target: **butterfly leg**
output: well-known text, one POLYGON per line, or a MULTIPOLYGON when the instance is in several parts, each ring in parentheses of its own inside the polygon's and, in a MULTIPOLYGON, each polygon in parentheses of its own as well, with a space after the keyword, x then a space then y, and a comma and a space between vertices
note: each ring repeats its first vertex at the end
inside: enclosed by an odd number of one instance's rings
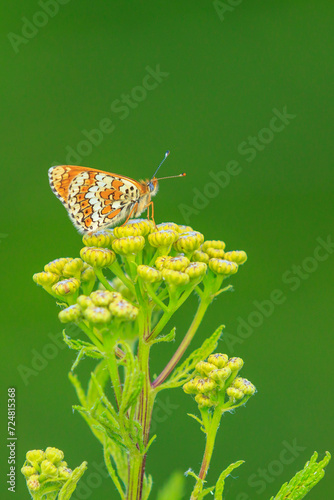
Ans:
POLYGON ((153 221, 155 228, 156 226, 156 224, 154 218, 154 205, 153 201, 150 201, 147 206, 147 217, 149 221, 150 219, 149 213, 150 211, 150 206, 151 208, 151 220, 153 221))
POLYGON ((138 204, 139 203, 135 203, 128 216, 125 221, 122 225, 123 226, 128 222, 131 217, 131 216, 133 213, 133 212, 137 210, 138 204))

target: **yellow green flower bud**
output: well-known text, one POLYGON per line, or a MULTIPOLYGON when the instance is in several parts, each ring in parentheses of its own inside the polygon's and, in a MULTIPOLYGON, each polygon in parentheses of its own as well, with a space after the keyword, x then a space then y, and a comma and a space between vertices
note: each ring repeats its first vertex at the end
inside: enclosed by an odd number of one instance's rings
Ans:
POLYGON ((198 394, 195 396, 195 400, 198 404, 199 408, 208 408, 214 406, 214 404, 209 397, 203 394, 198 394))
POLYGON ((105 290, 106 291, 100 290, 96 290, 98 291, 94 291, 90 294, 90 298, 95 306, 104 307, 102 306, 106 307, 116 298, 120 296, 118 295, 121 295, 116 292, 112 292, 105 290))
POLYGON ((120 294, 119 296, 120 300, 123 297, 131 301, 135 301, 135 297, 131 290, 127 287, 124 284, 118 277, 115 277, 110 283, 113 289, 114 289, 120 294))
POLYGON ((223 259, 225 258, 225 253, 223 249, 208 248, 206 251, 206 252, 210 259, 212 258, 223 259))
POLYGON ((183 385, 183 389, 186 394, 194 394, 198 393, 197 387, 197 383, 201 380, 200 377, 195 377, 183 385))
POLYGON ((63 276, 68 277, 75 277, 79 278, 82 270, 83 270, 84 266, 84 262, 80 258, 77 258, 73 259, 67 263, 65 265, 62 272, 63 276))
POLYGON ((110 266, 114 261, 116 257, 113 251, 106 248, 92 247, 85 247, 81 249, 80 254, 81 258, 88 264, 94 268, 102 268, 110 266))
POLYGON ((56 273, 54 274, 62 275, 62 272, 64 267, 66 263, 70 262, 73 258, 59 258, 50 262, 44 266, 44 271, 47 272, 56 273))
POLYGON ((214 353, 209 356, 207 361, 212 364, 215 365, 216 368, 223 368, 227 364, 229 357, 228 359, 228 355, 219 353, 214 353))
POLYGON ((147 219, 131 219, 125 224, 121 226, 114 229, 114 235, 118 238, 129 236, 145 236, 149 234, 155 227, 152 221, 150 221, 147 219))
POLYGON ((26 460, 31 463, 34 467, 39 466, 39 465, 45 458, 45 454, 43 450, 31 450, 26 453, 26 460))
POLYGON ((58 462, 60 462, 64 459, 64 455, 63 451, 53 447, 47 447, 45 451, 45 458, 54 464, 58 464, 58 462))
POLYGON ((163 256, 160 256, 156 259, 155 264, 156 268, 161 271, 164 268, 167 261, 171 259, 172 257, 165 255, 161 255, 163 256))
POLYGON ((33 279, 35 283, 44 287, 47 286, 51 286, 56 283, 59 279, 59 275, 54 273, 48 272, 39 272, 41 273, 36 273, 33 275, 33 279))
POLYGON ((167 230, 171 230, 177 233, 179 233, 179 228, 178 224, 171 222, 167 222, 165 223, 161 223, 156 226, 159 232, 160 231, 167 230))
POLYGON ((39 476, 37 475, 32 475, 27 481, 27 486, 30 491, 34 492, 39 490, 41 486, 40 482, 39 481, 39 476))
POLYGON ((192 255, 192 261, 195 262, 201 262, 208 263, 210 258, 209 258, 208 254, 200 250, 196 250, 192 255))
POLYGON ((70 278, 58 282, 54 285, 52 287, 53 292, 60 297, 65 297, 71 295, 72 295, 79 289, 80 285, 80 283, 78 279, 74 278, 70 278))
POLYGON ((137 272, 140 277, 141 277, 143 281, 145 281, 149 283, 153 283, 158 282, 162 280, 162 275, 160 271, 152 267, 145 265, 139 265, 137 268, 137 272))
POLYGON ((190 260, 186 257, 183 255, 179 255, 181 256, 172 257, 166 260, 164 264, 164 268, 183 272, 188 266, 190 264, 190 260))
POLYGON ((113 249, 116 253, 124 255, 135 254, 139 253, 143 249, 145 245, 145 238, 142 236, 129 236, 114 240, 112 245, 113 249))
POLYGON ((21 469, 22 474, 27 478, 37 473, 36 469, 34 467, 30 466, 23 466, 21 469))
POLYGON ((80 278, 81 282, 86 283, 91 281, 95 281, 96 277, 94 270, 91 266, 87 266, 83 271, 80 278))
POLYGON ((223 386, 225 382, 230 376, 232 372, 230 368, 228 367, 223 367, 225 368, 216 369, 210 372, 209 377, 216 382, 221 386, 223 386))
POLYGON ((230 252, 225 252, 224 258, 229 261, 231 261, 236 263, 239 265, 240 265, 244 264, 247 260, 248 257, 247 256, 246 252, 242 251, 228 251, 230 252))
POLYGON ((209 267, 214 273, 223 275, 228 276, 234 274, 238 271, 238 266, 236 263, 221 259, 212 258, 209 262, 209 267))
POLYGON ((83 310, 90 306, 92 306, 94 305, 92 299, 89 297, 85 295, 80 295, 77 299, 77 303, 80 307, 83 310))
POLYGON ((239 400, 243 398, 244 397, 244 393, 239 389, 236 388, 232 386, 226 389, 226 393, 229 397, 230 399, 235 400, 239 400))
POLYGON ((256 391, 256 389, 254 385, 248 380, 244 378, 240 377, 239 377, 234 380, 232 386, 240 390, 246 395, 253 395, 256 391))
POLYGON ((106 229, 108 230, 103 230, 93 233, 89 233, 84 235, 82 240, 84 245, 88 247, 105 247, 103 248, 111 247, 112 242, 115 238, 112 229, 106 229))
POLYGON ((178 225, 179 232, 182 234, 183 233, 189 232, 193 232, 194 231, 192 227, 184 225, 178 225))
POLYGON ((215 249, 220 249, 224 250, 226 245, 225 242, 224 242, 220 240, 207 240, 202 244, 201 248, 203 252, 208 252, 206 251, 210 248, 215 249))
POLYGON ((111 319, 111 314, 108 309, 104 308, 105 307, 89 306, 83 313, 85 318, 91 323, 95 325, 100 325, 109 323, 111 319))
POLYGON ((159 247, 167 248, 167 249, 176 241, 178 237, 178 233, 176 231, 172 230, 160 230, 162 231, 157 231, 152 233, 148 235, 148 240, 151 246, 158 248, 159 247))
POLYGON ((190 279, 197 279, 204 275, 207 270, 207 266, 208 265, 203 262, 192 262, 185 270, 184 272, 189 275, 190 279))
POLYGON ((203 376, 208 376, 211 371, 216 369, 216 367, 215 365, 208 362, 202 361, 201 361, 196 364, 196 371, 200 373, 203 376))
POLYGON ((206 378, 198 381, 197 386, 197 391, 201 393, 206 393, 210 392, 216 388, 218 386, 217 385, 214 380, 213 380, 210 378, 206 378))
POLYGON ((188 275, 188 274, 180 272, 181 271, 176 271, 168 269, 163 269, 162 272, 163 279, 168 283, 172 285, 180 285, 180 286, 188 284, 190 279, 188 275))
POLYGON ((65 466, 60 466, 58 469, 58 475, 59 479, 67 479, 71 476, 72 472, 73 471, 69 468, 65 466))
POLYGON ((243 367, 244 363, 244 362, 241 358, 237 357, 232 357, 234 358, 230 358, 226 366, 230 368, 232 372, 238 371, 243 367))
POLYGON ((80 304, 75 304, 68 307, 59 312, 58 316, 59 320, 63 323, 75 322, 79 320, 81 316, 81 309, 79 305, 80 304))
POLYGON ((135 320, 138 314, 138 309, 134 306, 133 306, 128 302, 124 300, 113 301, 109 306, 109 309, 112 315, 122 320, 127 320, 131 321, 135 320))
POLYGON ((48 460, 44 460, 41 464, 41 472, 40 481, 44 480, 48 478, 53 478, 57 476, 57 467, 52 462, 48 460))
POLYGON ((184 252, 188 253, 196 250, 200 247, 204 240, 204 236, 200 233, 196 231, 189 231, 191 232, 182 233, 174 244, 174 248, 179 252, 184 252))

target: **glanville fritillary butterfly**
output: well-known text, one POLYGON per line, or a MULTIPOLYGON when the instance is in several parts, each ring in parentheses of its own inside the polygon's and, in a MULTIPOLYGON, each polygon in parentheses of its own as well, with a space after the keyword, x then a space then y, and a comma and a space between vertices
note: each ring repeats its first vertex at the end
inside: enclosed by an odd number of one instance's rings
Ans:
POLYGON ((184 174, 156 179, 156 175, 159 169, 169 154, 168 150, 151 179, 144 181, 137 181, 125 176, 85 167, 66 165, 51 167, 49 171, 49 182, 52 190, 65 207, 71 220, 76 228, 81 233, 94 232, 107 227, 112 227, 125 220, 125 224, 131 217, 138 217, 146 208, 149 216, 149 206, 152 210, 152 218, 154 222, 154 207, 151 197, 156 195, 158 190, 158 181, 164 179, 184 176, 184 174))

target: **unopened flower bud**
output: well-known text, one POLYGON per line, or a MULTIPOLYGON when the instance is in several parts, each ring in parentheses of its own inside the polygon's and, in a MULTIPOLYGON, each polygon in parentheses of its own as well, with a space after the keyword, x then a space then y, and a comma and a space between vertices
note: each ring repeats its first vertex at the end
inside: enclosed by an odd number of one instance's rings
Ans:
POLYGON ((236 263, 221 259, 212 258, 209 262, 209 266, 212 271, 217 274, 225 275, 226 276, 234 274, 238 271, 238 266, 236 263))
POLYGON ((59 320, 63 323, 75 322, 79 320, 81 316, 81 309, 79 305, 80 304, 75 304, 68 307, 59 312, 58 316, 59 320))
POLYGON ((212 364, 216 366, 216 368, 222 368, 227 364, 229 357, 228 359, 228 355, 219 353, 214 353, 216 354, 212 354, 209 356, 207 361, 212 364))
POLYGON ((200 377, 195 377, 183 385, 183 389, 186 394, 194 394, 198 393, 197 386, 198 381, 201 380, 200 377))
POLYGON ((203 376, 208 376, 211 371, 216 369, 216 367, 215 365, 208 362, 202 361, 201 361, 196 364, 196 371, 200 373, 203 376))
POLYGON ((179 228, 178 224, 171 222, 167 222, 165 223, 161 223, 157 225, 157 229, 160 231, 167 230, 171 230, 177 233, 179 233, 179 228))
POLYGON ((80 258, 77 258, 73 259, 67 263, 65 265, 62 272, 63 276, 68 277, 75 277, 79 278, 82 270, 83 270, 84 266, 84 262, 80 258))
POLYGON ((105 247, 103 248, 111 247, 112 242, 115 238, 112 229, 105 229, 107 230, 103 230, 93 233, 89 233, 84 235, 82 240, 84 245, 88 247, 105 247))
POLYGON ((169 269, 171 269, 177 271, 185 271, 185 269, 189 266, 190 262, 190 260, 186 257, 182 255, 180 256, 172 257, 164 261, 164 268, 169 269))
POLYGON ((37 473, 36 469, 34 467, 30 466, 23 466, 21 469, 22 474, 27 478, 37 473))
POLYGON ((216 382, 221 386, 223 386, 226 380, 230 377, 231 373, 232 373, 230 368, 228 367, 223 367, 225 368, 216 369, 210 372, 210 375, 209 373, 210 378, 216 382))
POLYGON ((239 265, 240 265, 244 264, 247 260, 248 257, 247 256, 246 252, 242 251, 228 251, 230 252, 225 252, 224 258, 229 261, 231 261, 236 263, 239 265))
POLYGON ((210 258, 209 258, 208 254, 200 250, 196 250, 192 255, 192 258, 191 258, 193 262, 201 262, 208 263, 210 258))
POLYGON ((37 475, 32 475, 27 481, 27 486, 29 490, 33 492, 38 491, 41 486, 40 482, 39 481, 39 476, 37 475))
POLYGON ((196 231, 190 231, 192 232, 182 233, 174 244, 175 249, 180 252, 190 253, 198 249, 204 240, 204 236, 200 233, 196 231))
POLYGON ((125 224, 121 226, 114 228, 114 235, 118 238, 129 236, 145 236, 149 234, 154 228, 154 224, 150 221, 146 219, 131 219, 125 224))
MULTIPOLYGON (((113 293, 106 290, 105 291, 101 290, 96 290, 98 291, 93 291, 90 295, 90 297, 92 301, 95 306, 104 307, 102 306, 106 307, 113 301, 115 297, 114 297, 113 293)), ((116 296, 118 296, 117 292, 115 292, 116 296)))
POLYGON ((59 258, 52 261, 46 265, 44 267, 44 271, 47 272, 56 273, 54 274, 62 275, 62 272, 64 267, 66 263, 70 262, 73 258, 59 258))
POLYGON ((232 357, 234 358, 230 358, 226 366, 230 368, 232 372, 238 371, 243 367, 244 363, 244 362, 241 358, 237 357, 232 357))
POLYGON ((223 259, 225 258, 225 253, 223 249, 207 248, 206 252, 210 259, 212 258, 223 259))
POLYGON ((139 253, 143 249, 145 245, 145 238, 142 236, 128 236, 124 237, 114 240, 112 245, 113 249, 116 253, 124 255, 135 254, 139 253))
POLYGON ((64 459, 64 455, 63 451, 53 447, 47 447, 45 451, 45 458, 54 464, 58 464, 58 462, 60 462, 64 459))
POLYGON ((138 309, 134 306, 133 306, 128 302, 124 300, 113 301, 109 306, 109 309, 112 315, 122 320, 131 321, 135 320, 138 314, 138 309))
POLYGON ((101 307, 94 306, 90 306, 84 311, 84 315, 87 320, 91 323, 95 325, 101 325, 109 323, 111 319, 111 314, 108 309, 101 307))
POLYGON ((198 394, 195 396, 195 400, 198 404, 199 408, 208 408, 214 406, 214 404, 209 397, 203 394, 198 394))
POLYGON ((41 464, 41 473, 40 480, 49 478, 53 478, 57 476, 57 467, 52 462, 48 460, 44 460, 41 464))
POLYGON ((36 464, 38 467, 39 465, 45 458, 45 454, 43 450, 31 450, 26 453, 26 458, 28 462, 30 462, 35 468, 36 464))
POLYGON ((190 279, 197 279, 204 275, 207 270, 207 266, 208 265, 203 262, 193 262, 189 264, 189 265, 185 270, 184 272, 189 275, 190 279))
POLYGON ((229 397, 230 399, 235 400, 239 400, 243 398, 244 397, 244 393, 239 389, 236 388, 232 386, 226 389, 226 393, 229 397))
POLYGON ((150 245, 156 248, 160 247, 168 249, 177 239, 179 234, 175 231, 171 230, 160 230, 162 231, 157 231, 150 234, 149 233, 148 240, 150 244, 150 245))
POLYGON ((80 295, 77 299, 77 303, 80 307, 83 310, 90 306, 92 306, 94 305, 92 299, 89 297, 85 295, 80 295))
POLYGON ((46 286, 51 286, 56 283, 59 279, 59 275, 54 273, 48 272, 41 272, 39 273, 34 273, 33 278, 34 282, 41 286, 45 287, 46 286))
POLYGON ((58 477, 61 479, 68 479, 71 475, 72 474, 72 470, 69 468, 65 466, 60 466, 58 469, 58 477))
POLYGON ((246 395, 252 395, 255 393, 256 389, 254 385, 248 380, 244 378, 240 377, 239 377, 235 379, 232 386, 240 390, 246 395))
POLYGON ((80 254, 81 258, 88 264, 94 268, 102 268, 110 266, 114 261, 116 257, 113 251, 106 248, 92 247, 85 247, 81 249, 80 254))
POLYGON ((152 267, 145 265, 139 265, 137 268, 137 272, 140 277, 141 277, 143 281, 150 283, 153 283, 158 282, 162 280, 162 275, 160 271, 152 267))
POLYGON ((79 289, 80 285, 80 283, 78 279, 74 278, 70 278, 58 282, 54 285, 52 287, 53 292, 60 297, 64 297, 72 295, 79 289))
POLYGON ((156 268, 161 271, 164 268, 167 261, 171 259, 171 257, 166 255, 161 255, 163 256, 160 256, 156 259, 155 264, 156 268))
POLYGON ((198 392, 202 393, 206 393, 210 392, 215 389, 217 385, 216 385, 215 381, 210 378, 206 378, 198 381, 197 386, 197 388, 198 392))
POLYGON ((163 269, 162 272, 163 279, 168 283, 172 285, 178 285, 180 286, 188 284, 190 279, 188 275, 179 271, 176 271, 168 269, 163 269))
POLYGON ((210 248, 215 249, 219 249, 224 250, 226 245, 224 241, 218 240, 207 240, 202 244, 201 248, 203 252, 208 252, 206 251, 210 248))
POLYGON ((182 234, 183 233, 189 232, 193 232, 194 231, 192 227, 184 225, 178 225, 179 232, 182 234))
POLYGON ((96 276, 94 270, 91 266, 87 266, 83 271, 80 278, 81 282, 85 283, 89 282, 94 281, 96 280, 96 276))

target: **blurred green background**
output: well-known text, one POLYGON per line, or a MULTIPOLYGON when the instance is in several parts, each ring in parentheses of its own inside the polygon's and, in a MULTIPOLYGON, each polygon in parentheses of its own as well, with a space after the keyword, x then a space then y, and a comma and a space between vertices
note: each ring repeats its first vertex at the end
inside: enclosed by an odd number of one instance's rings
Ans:
MULTIPOLYGON (((195 1, 59 1, 51 14, 43 15, 37 1, 26 0, 8 4, 1 17, 2 73, 0 84, 2 103, 1 121, 2 159, 0 250, 2 258, 2 398, 5 403, 8 385, 17 389, 17 466, 19 470, 28 449, 50 446, 62 448, 71 467, 87 459, 91 468, 78 499, 117 498, 110 480, 88 476, 102 460, 101 450, 80 416, 70 409, 77 399, 66 377, 74 354, 54 344, 49 335, 61 332, 54 301, 30 279, 46 262, 61 256, 77 256, 82 242, 48 185, 47 170, 51 165, 71 162, 124 174, 137 179, 150 176, 168 148, 172 152, 163 169, 164 176, 187 171, 187 178, 162 182, 155 205, 157 221, 188 223, 209 238, 224 238, 229 249, 246 249, 250 260, 233 279, 235 292, 220 297, 211 307, 192 347, 196 347, 222 322, 228 326, 219 350, 245 359, 244 375, 257 385, 258 393, 245 407, 223 419, 208 480, 212 485, 222 469, 240 458, 247 462, 227 480, 226 495, 227 500, 266 500, 305 463, 314 450, 334 450, 332 385, 333 361, 333 246, 318 252, 319 238, 333 237, 333 26, 334 4, 329 1, 228 1, 218 9, 213 2, 195 1), (105 117, 113 122, 113 131, 90 143, 84 133, 97 128, 105 117), (158 68, 164 73, 154 89, 143 91, 141 87, 147 73, 158 68), (280 132, 270 130, 275 109, 282 113, 285 107, 290 117, 280 132), (32 368, 37 351, 43 358, 36 372, 23 379, 18 369, 32 368), (281 463, 287 443, 298 446, 290 463, 281 463), (281 289, 281 303, 271 306, 268 302, 274 289, 281 289), (230 161, 238 162, 238 175, 225 175, 230 161), (225 184, 211 183, 215 173, 225 179, 225 184), (121 112, 118 100, 132 98, 121 112), (76 159, 69 160, 69 147, 78 153, 76 159), (247 150, 256 137, 253 152, 247 150)), ((174 469, 199 471, 204 441, 197 424, 185 414, 197 410, 194 402, 179 389, 162 395, 153 422, 159 438, 152 447, 146 469, 154 476, 154 494, 174 469)), ((331 465, 325 479, 308 495, 309 500, 330 498, 334 483, 331 465)), ((157 345, 152 360, 153 372, 159 372, 175 350, 175 345, 157 345)), ((182 337, 197 304, 194 297, 177 317, 178 340, 182 337)), ((29 497, 18 471, 16 499, 29 497)), ((5 439, 2 443, 2 479, 7 471, 5 439)), ((10 497, 3 480, 1 498, 10 497)), ((6 433, 5 409, 1 418, 2 431, 6 433)), ((89 361, 79 372, 83 374, 93 366, 89 361)), ((193 479, 187 478, 188 498, 193 479)))

